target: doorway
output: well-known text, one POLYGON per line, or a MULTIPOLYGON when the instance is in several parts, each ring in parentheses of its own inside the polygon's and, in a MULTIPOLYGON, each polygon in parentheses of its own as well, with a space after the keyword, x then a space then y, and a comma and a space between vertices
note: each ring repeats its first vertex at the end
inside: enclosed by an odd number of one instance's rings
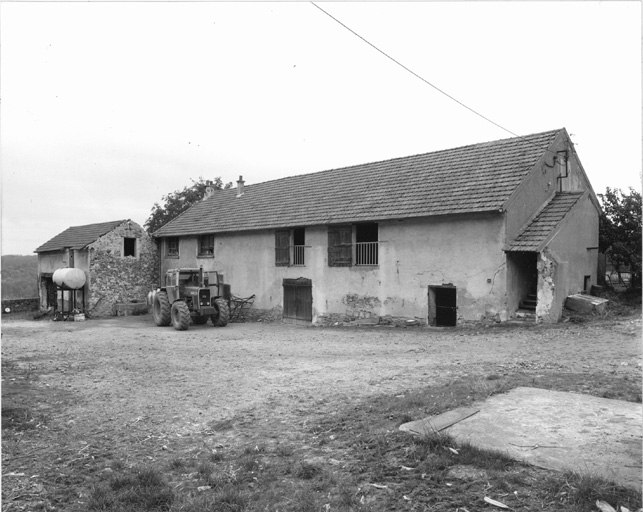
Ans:
POLYGON ((289 320, 294 323, 307 323, 312 322, 312 280, 305 278, 299 278, 295 279, 283 279, 283 287, 284 291, 283 302, 283 318, 289 320))
POLYGON ((451 326, 456 326, 457 320, 457 290, 455 286, 451 285, 444 285, 440 286, 429 286, 429 325, 450 327, 451 326))
POLYGON ((507 261, 507 285, 508 307, 512 312, 518 309, 530 310, 535 312, 537 303, 538 267, 537 269, 538 253, 534 252, 523 252, 514 251, 506 253, 507 261))

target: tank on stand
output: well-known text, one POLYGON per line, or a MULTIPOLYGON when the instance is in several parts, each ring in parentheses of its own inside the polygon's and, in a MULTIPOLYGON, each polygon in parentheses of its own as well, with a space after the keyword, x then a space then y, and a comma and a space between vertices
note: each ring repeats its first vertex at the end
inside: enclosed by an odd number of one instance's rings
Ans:
POLYGON ((64 320, 80 318, 84 316, 83 305, 83 290, 86 280, 85 274, 81 269, 75 268, 63 268, 56 270, 53 274, 52 279, 56 287, 57 298, 54 313, 54 320, 64 320))

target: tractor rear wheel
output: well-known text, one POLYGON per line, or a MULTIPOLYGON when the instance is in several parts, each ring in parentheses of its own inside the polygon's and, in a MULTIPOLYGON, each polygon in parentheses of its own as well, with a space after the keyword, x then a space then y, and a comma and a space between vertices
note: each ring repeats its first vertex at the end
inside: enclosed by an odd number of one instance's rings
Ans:
POLYGON ((157 326, 168 326, 171 321, 171 307, 166 291, 160 291, 155 294, 153 304, 153 314, 154 320, 157 326))
POLYGON ((229 308, 227 302, 221 298, 217 298, 214 302, 215 309, 218 310, 211 317, 213 325, 217 327, 222 327, 226 326, 229 320, 229 308))
POLYGON ((188 307, 186 303, 180 300, 172 303, 171 313, 172 323, 175 329, 180 331, 187 330, 189 326, 190 320, 190 312, 188 307))
POLYGON ((192 317, 192 320, 195 325, 201 325, 207 323, 208 317, 207 315, 199 315, 192 317))

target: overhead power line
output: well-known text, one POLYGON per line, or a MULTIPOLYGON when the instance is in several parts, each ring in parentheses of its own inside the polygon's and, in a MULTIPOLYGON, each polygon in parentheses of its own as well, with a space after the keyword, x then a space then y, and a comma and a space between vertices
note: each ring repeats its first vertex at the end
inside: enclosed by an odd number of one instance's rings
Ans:
POLYGON ((556 153, 546 148, 542 148, 525 138, 504 127, 475 110, 454 97, 427 80, 417 73, 409 68, 405 65, 379 48, 315 3, 310 1, 311 4, 347 30, 384 56, 417 78, 437 91, 469 111, 506 132, 514 136, 522 139, 539 149, 547 151, 556 155, 556 153))

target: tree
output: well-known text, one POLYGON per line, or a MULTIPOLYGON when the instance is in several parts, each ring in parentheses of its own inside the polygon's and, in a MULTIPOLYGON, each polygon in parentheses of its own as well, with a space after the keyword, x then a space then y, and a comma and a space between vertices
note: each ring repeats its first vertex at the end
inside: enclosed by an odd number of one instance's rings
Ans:
MULTIPOLYGON (((162 197, 164 204, 155 203, 151 211, 150 217, 145 221, 144 226, 149 233, 153 233, 164 225, 175 218, 190 207, 202 200, 209 182, 200 176, 198 180, 191 179, 192 183, 190 187, 184 187, 183 190, 177 190, 162 197)), ((216 177, 212 182, 215 189, 227 189, 231 187, 232 183, 228 183, 224 186, 220 177, 216 177)))
POLYGON ((602 212, 599 225, 599 250, 607 254, 620 278, 622 272, 631 272, 630 287, 638 289, 641 285, 642 236, 642 209, 641 194, 630 186, 629 193, 625 193, 619 189, 612 189, 607 186, 605 194, 598 194, 602 204, 602 212))

